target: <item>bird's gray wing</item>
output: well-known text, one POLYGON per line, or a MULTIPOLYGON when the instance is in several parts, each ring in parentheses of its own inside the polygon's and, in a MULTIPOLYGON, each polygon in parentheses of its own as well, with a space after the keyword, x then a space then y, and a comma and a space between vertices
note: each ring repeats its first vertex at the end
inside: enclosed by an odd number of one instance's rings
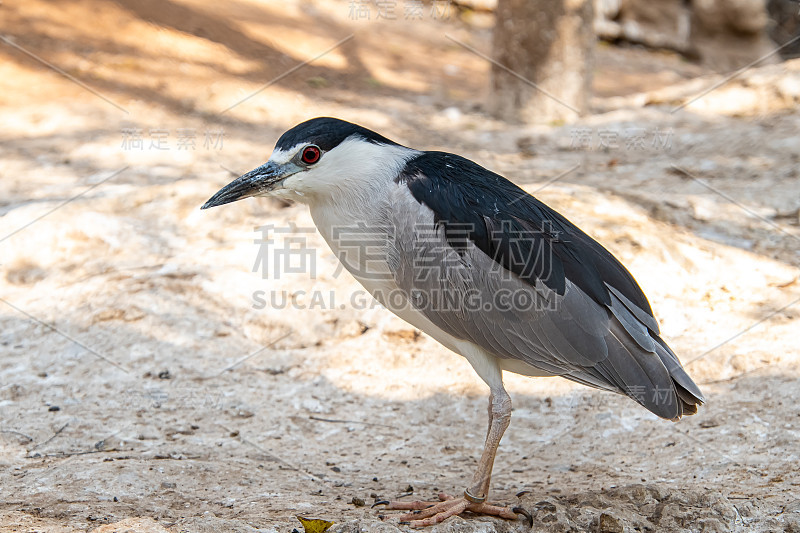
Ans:
MULTIPOLYGON (((660 416, 671 420, 691 411, 702 397, 673 354, 658 336, 654 318, 618 290, 607 284, 608 304, 601 304, 566 276, 561 291, 550 287, 542 278, 524 279, 484 252, 471 238, 459 239, 458 231, 470 232, 470 228, 445 223, 430 208, 400 187, 395 194, 390 224, 393 233, 389 256, 389 267, 398 287, 405 292, 411 304, 437 326, 451 335, 470 341, 502 359, 517 359, 545 373, 562 376, 588 385, 626 394, 660 416)), ((485 219, 483 224, 492 225, 494 221, 485 219)))

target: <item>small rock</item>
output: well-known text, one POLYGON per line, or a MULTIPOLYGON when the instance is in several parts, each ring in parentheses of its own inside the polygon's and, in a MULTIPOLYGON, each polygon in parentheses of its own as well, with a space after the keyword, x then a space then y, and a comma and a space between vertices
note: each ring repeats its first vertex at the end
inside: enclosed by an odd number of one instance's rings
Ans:
POLYGON ((557 512, 557 507, 551 502, 545 501, 541 501, 536 503, 534 509, 536 512, 541 511, 545 511, 543 512, 551 514, 557 512))
POLYGON ((365 505, 365 501, 362 499, 358 497, 353 497, 350 503, 355 506, 358 507, 362 507, 365 505))
POLYGON ((51 405, 48 409, 49 412, 55 412, 60 411, 60 407, 56 405, 51 405))
POLYGON ((624 533, 624 528, 618 519, 606 513, 601 513, 598 519, 596 531, 598 533, 624 533))

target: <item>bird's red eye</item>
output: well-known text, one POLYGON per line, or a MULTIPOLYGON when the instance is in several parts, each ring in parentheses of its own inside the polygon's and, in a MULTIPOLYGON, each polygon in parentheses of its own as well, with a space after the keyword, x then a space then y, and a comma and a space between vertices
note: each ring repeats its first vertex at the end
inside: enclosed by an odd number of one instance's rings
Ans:
POLYGON ((312 164, 316 163, 319 159, 321 155, 320 149, 316 146, 310 145, 303 149, 301 158, 304 163, 308 164, 312 164))

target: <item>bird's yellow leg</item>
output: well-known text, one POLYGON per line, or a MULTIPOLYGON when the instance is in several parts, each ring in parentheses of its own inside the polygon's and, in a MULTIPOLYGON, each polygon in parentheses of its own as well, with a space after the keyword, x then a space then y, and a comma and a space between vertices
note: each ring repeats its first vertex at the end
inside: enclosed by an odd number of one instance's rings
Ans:
POLYGON ((485 503, 489 490, 494 459, 501 439, 510 422, 511 410, 511 400, 505 390, 501 387, 491 392, 489 410, 489 426, 483 452, 471 484, 465 491, 464 496, 456 498, 443 494, 438 495, 441 501, 437 503, 421 501, 409 502, 377 502, 392 510, 409 510, 414 511, 398 517, 401 522, 406 522, 413 527, 424 527, 439 523, 450 517, 467 511, 477 514, 491 515, 514 520, 520 513, 531 521, 530 515, 521 508, 511 508, 485 503))
POLYGON ((465 497, 473 503, 484 502, 489 491, 492 469, 497 450, 503 435, 510 423, 512 407, 511 400, 504 388, 501 387, 497 390, 491 392, 489 400, 489 426, 483 452, 477 469, 474 475, 472 484, 465 492, 465 497))

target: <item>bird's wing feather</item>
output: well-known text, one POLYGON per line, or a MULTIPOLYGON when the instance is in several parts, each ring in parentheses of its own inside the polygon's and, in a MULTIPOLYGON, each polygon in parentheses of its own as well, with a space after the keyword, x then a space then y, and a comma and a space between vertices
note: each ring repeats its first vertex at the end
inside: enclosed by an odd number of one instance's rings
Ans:
POLYGON ((439 152, 424 152, 421 156, 409 161, 401 177, 416 200, 433 211, 436 221, 443 224, 449 243, 459 250, 469 240, 492 259, 527 282, 541 281, 558 294, 563 294, 568 279, 601 305, 609 305, 611 301, 610 288, 617 292, 621 301, 634 308, 633 313, 656 335, 659 331, 648 301, 631 274, 613 255, 565 218, 508 180, 460 156, 439 152))
POLYGON ((632 277, 612 255, 569 222, 500 176, 490 174, 491 188, 481 183, 477 164, 454 160, 446 153, 437 160, 410 165, 404 178, 409 189, 399 187, 393 200, 393 243, 388 264, 398 286, 407 293, 410 302, 438 327, 458 338, 468 340, 501 358, 518 359, 542 371, 631 396, 659 416, 672 419, 692 410, 703 397, 659 336, 648 302, 632 277), (467 172, 466 184, 454 175, 442 179, 441 172, 467 172), (429 168, 435 164, 444 165, 445 170, 429 168))

